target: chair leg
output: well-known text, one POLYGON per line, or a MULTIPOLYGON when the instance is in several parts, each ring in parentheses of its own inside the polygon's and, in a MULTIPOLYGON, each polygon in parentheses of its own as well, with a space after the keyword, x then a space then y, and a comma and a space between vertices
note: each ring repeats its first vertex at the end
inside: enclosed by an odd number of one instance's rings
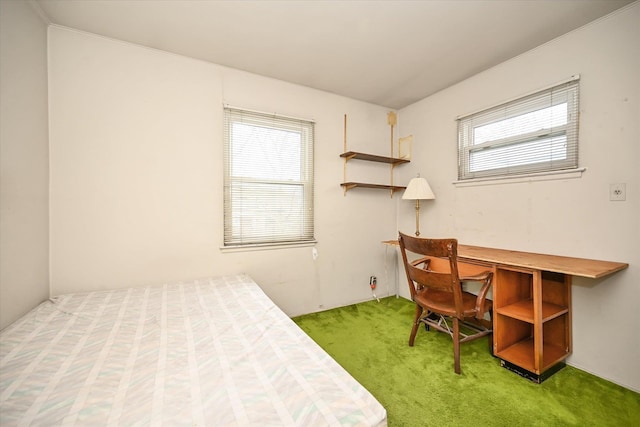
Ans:
POLYGON ((459 324, 459 319, 453 316, 453 334, 454 358, 454 370, 456 374, 461 374, 460 363, 460 347, 459 324))
POLYGON ((416 310, 415 317, 409 341, 409 346, 413 346, 414 344, 416 334, 420 323, 420 319, 423 312, 423 308, 420 305, 416 304, 416 310))

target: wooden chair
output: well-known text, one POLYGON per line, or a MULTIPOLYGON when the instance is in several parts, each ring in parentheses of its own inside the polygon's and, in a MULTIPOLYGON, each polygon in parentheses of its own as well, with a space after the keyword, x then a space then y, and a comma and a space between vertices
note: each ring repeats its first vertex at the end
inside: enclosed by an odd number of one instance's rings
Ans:
MULTIPOLYGON (((416 304, 415 317, 408 345, 413 346, 416 334, 420 324, 423 323, 427 329, 432 328, 447 333, 452 337, 454 350, 454 372, 460 375, 460 344, 492 334, 492 322, 485 320, 485 314, 489 313, 490 320, 492 315, 492 301, 486 298, 492 279, 492 272, 488 270, 473 276, 460 277, 457 256, 457 239, 432 239, 415 237, 399 233, 399 242, 412 299, 416 304), (475 281, 483 283, 478 295, 464 291, 462 285, 462 281, 475 281), (409 261, 410 253, 419 258, 409 261)), ((490 335, 489 343, 492 353, 492 340, 490 335)))

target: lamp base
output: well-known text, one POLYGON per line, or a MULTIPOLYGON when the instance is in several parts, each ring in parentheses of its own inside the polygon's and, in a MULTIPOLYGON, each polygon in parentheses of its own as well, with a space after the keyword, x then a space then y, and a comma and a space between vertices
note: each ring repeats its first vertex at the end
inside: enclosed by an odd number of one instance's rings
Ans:
POLYGON ((420 236, 419 223, 419 219, 420 203, 419 199, 416 199, 416 208, 415 206, 416 212, 416 230, 415 234, 417 238, 418 237, 420 236))

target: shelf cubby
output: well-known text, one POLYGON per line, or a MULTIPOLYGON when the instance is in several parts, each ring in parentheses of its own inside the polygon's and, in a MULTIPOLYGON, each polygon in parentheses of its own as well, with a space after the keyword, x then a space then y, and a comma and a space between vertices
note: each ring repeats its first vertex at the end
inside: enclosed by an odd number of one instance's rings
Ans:
POLYGON ((548 375, 563 366, 563 362, 571 351, 571 334, 570 293, 571 275, 519 268, 497 267, 495 276, 496 284, 494 288, 494 354, 504 361, 503 365, 537 382, 541 382, 548 375))

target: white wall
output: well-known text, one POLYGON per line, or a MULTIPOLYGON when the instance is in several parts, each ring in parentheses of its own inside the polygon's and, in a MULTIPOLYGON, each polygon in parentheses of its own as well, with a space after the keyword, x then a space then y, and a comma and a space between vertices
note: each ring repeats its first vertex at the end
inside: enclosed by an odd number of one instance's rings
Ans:
POLYGON ((27 2, 0 1, 0 244, 0 330, 49 296, 48 170, 47 89, 47 25, 27 2))
MULTIPOLYGON (((289 316, 370 299, 369 275, 384 276, 384 251, 380 241, 395 235, 396 203, 386 192, 352 190, 345 198, 339 184, 343 178, 343 114, 349 114, 349 149, 388 154, 389 135, 385 108, 163 52, 54 26, 50 28, 51 200, 51 285, 53 294, 148 284, 247 271, 289 316), (221 252, 223 224, 222 125, 223 104, 315 120, 315 218, 318 258, 314 263, 311 247, 227 253, 221 252)), ((351 163, 348 177, 386 181, 389 177, 389 167, 351 163)))
MULTIPOLYGON (((640 337, 637 310, 640 292, 640 108, 640 2, 631 6, 436 94, 400 111, 402 134, 414 134, 413 161, 401 174, 408 179, 413 172, 421 172, 429 181, 436 195, 436 200, 423 203, 422 219, 423 233, 435 236, 457 236, 461 243, 630 263, 628 269, 601 280, 573 279, 573 353, 567 363, 635 390, 640 390, 640 337), (581 74, 580 165, 588 169, 581 178, 462 187, 451 184, 457 179, 456 158, 456 117, 496 104, 565 79, 575 74, 581 74), (626 183, 627 198, 625 202, 609 202, 609 183, 626 183)), ((399 229, 409 231, 413 229, 413 211, 409 204, 400 203, 399 229)))

